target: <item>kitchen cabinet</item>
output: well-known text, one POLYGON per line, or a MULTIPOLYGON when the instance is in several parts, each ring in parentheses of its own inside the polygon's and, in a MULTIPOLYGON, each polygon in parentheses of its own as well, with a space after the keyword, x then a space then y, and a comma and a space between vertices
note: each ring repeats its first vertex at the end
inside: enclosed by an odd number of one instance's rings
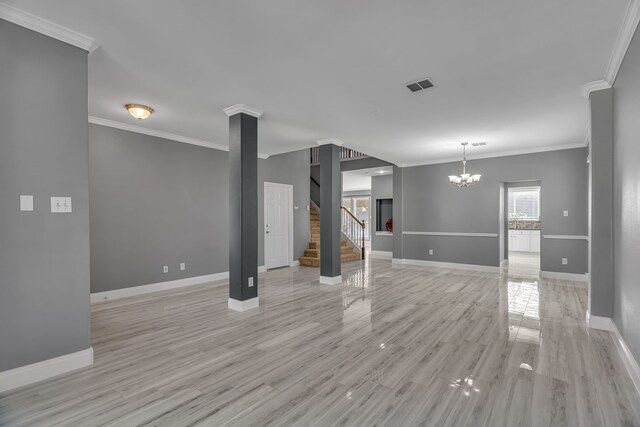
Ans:
POLYGON ((509 251, 528 252, 540 252, 540 230, 509 230, 509 251))

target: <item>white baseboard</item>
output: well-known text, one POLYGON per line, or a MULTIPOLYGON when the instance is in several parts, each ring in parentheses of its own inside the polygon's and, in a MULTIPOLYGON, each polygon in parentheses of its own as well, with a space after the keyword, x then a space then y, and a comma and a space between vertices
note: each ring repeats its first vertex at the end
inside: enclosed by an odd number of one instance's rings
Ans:
POLYGON ((370 250, 369 253, 371 257, 387 259, 392 259, 392 251, 384 251, 374 250, 370 250))
POLYGON ((393 259, 391 263, 397 264, 422 266, 429 267, 444 268, 464 270, 468 270, 485 272, 496 273, 500 273, 500 267, 496 266, 490 266, 469 264, 455 263, 422 260, 406 259, 393 259))
POLYGON ((219 273, 193 277, 158 283, 139 286, 95 293, 91 293, 91 302, 92 304, 109 300, 113 300, 128 297, 161 291, 189 286, 226 279, 230 276, 228 272, 223 272, 219 273))
POLYGON ((236 311, 243 312, 252 309, 259 308, 259 297, 255 297, 247 300, 242 301, 230 298, 228 300, 228 308, 236 311))
POLYGON ((266 265, 261 265, 263 266, 258 266, 258 273, 262 273, 267 272, 267 268, 266 265))
POLYGON ((0 393, 57 376, 66 373, 89 366, 93 365, 93 347, 88 349, 46 360, 32 364, 1 372, 0 373, 0 393))
POLYGON ((296 267, 300 265, 300 264, 299 260, 294 260, 290 262, 289 267, 296 267))
POLYGON ((559 272, 544 271, 540 271, 540 277, 543 278, 554 279, 565 280, 576 281, 587 282, 588 278, 586 274, 569 273, 559 272))
POLYGON ((342 279, 341 275, 339 275, 334 277, 320 276, 319 280, 320 284, 333 285, 337 285, 342 283, 342 279))
POLYGON ((403 264, 403 259, 397 258, 392 258, 392 264, 399 264, 399 265, 403 264))
POLYGON ((638 392, 640 393, 640 368, 638 364, 617 327, 611 318, 598 316, 591 316, 587 315, 588 328, 610 331, 612 335, 618 352, 638 392))
POLYGON ((507 259, 505 259, 501 261, 500 266, 503 267, 509 265, 509 260, 507 259))

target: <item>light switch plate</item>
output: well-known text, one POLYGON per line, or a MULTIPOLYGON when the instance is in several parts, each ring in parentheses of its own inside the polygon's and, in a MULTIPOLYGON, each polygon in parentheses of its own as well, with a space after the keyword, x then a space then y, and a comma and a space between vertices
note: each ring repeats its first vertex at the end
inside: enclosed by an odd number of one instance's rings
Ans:
POLYGON ((252 287, 254 286, 254 282, 253 277, 249 277, 248 280, 248 287, 252 287))
POLYGON ((72 202, 70 197, 51 197, 51 213, 72 213, 72 202))
POLYGON ((569 215, 569 214, 568 210, 564 210, 563 212, 563 216, 566 217, 570 216, 569 215))
POLYGON ((564 265, 568 265, 568 259, 566 258, 562 258, 562 264, 564 265))
POLYGON ((183 271, 186 269, 186 263, 182 262, 184 263, 180 263, 180 270, 183 271))
POLYGON ((429 249, 429 255, 433 255, 434 251, 433 253, 433 249, 429 249))
POLYGON ((33 195, 20 195, 20 211, 34 211, 33 195))

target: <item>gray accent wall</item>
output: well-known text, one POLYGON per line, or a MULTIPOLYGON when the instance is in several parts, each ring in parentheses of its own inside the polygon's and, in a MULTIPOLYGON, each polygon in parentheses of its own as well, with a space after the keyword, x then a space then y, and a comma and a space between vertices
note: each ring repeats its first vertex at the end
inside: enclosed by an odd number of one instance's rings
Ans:
MULTIPOLYGON (((402 197, 402 216, 399 227, 404 231, 435 232, 479 233, 499 234, 500 220, 500 184, 505 182, 538 180, 542 183, 541 206, 542 235, 587 235, 587 148, 578 148, 558 151, 473 160, 473 151, 469 153, 468 171, 483 174, 481 182, 470 188, 455 188, 448 183, 447 175, 460 173, 461 162, 402 168, 402 184, 399 189, 396 170, 401 168, 394 168, 394 210, 398 207, 397 193, 402 197), (564 209, 569 211, 569 217, 562 216, 564 209)), ((404 235, 402 239, 402 258, 409 259, 451 262, 489 266, 499 266, 499 237, 471 237, 404 235), (428 255, 429 248, 435 250, 433 255, 428 255)), ((542 238, 541 243, 541 269, 547 271, 583 274, 587 272, 587 240, 559 240, 542 238), (563 266, 560 260, 564 257, 568 258, 568 264, 563 266)), ((397 237, 398 213, 394 213, 394 258, 398 257, 397 237)))
POLYGON ((371 201, 370 205, 371 209, 371 222, 370 226, 371 238, 371 249, 375 251, 393 252, 393 234, 387 235, 376 234, 377 215, 376 202, 377 199, 393 199, 393 175, 386 175, 384 176, 371 176, 371 201))
POLYGON ((228 271, 229 189, 229 154, 226 152, 98 125, 89 125, 89 142, 91 221, 91 292, 100 292, 228 271), (186 270, 180 272, 179 265, 186 262, 186 270), (169 273, 162 273, 165 265, 169 266, 169 273))
POLYGON ((613 88, 614 94, 613 110, 614 114, 614 144, 613 169, 614 183, 613 212, 614 234, 614 271, 613 318, 616 325, 637 361, 640 360, 640 289, 640 218, 638 210, 640 199, 638 188, 638 176, 640 161, 640 35, 636 31, 621 67, 613 88))
POLYGON ((0 372, 90 348, 89 257, 89 220, 87 122, 87 52, 40 34, 0 19, 0 201, 0 331, 0 372), (72 213, 50 213, 50 196, 64 196, 72 198, 72 213), (20 212, 19 195, 34 195, 34 212, 20 212))
POLYGON ((308 148, 296 151, 272 156, 266 159, 258 159, 258 177, 259 181, 258 192, 258 218, 259 230, 258 257, 259 265, 264 265, 264 182, 270 182, 293 185, 293 199, 294 209, 293 213, 294 221, 293 225, 294 233, 294 261, 304 255, 304 251, 308 248, 310 227, 308 206, 309 206, 310 189, 308 184, 310 169, 310 161, 308 148))

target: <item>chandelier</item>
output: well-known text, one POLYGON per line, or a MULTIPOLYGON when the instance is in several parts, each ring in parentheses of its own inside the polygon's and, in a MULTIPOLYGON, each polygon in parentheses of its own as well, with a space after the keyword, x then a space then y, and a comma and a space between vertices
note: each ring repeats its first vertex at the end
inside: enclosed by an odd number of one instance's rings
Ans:
POLYGON ((463 169, 462 174, 457 176, 453 175, 448 176, 450 183, 458 187, 468 187, 475 184, 479 182, 482 174, 470 174, 466 172, 466 148, 467 142, 460 143, 463 147, 463 159, 462 163, 463 165, 463 169))

